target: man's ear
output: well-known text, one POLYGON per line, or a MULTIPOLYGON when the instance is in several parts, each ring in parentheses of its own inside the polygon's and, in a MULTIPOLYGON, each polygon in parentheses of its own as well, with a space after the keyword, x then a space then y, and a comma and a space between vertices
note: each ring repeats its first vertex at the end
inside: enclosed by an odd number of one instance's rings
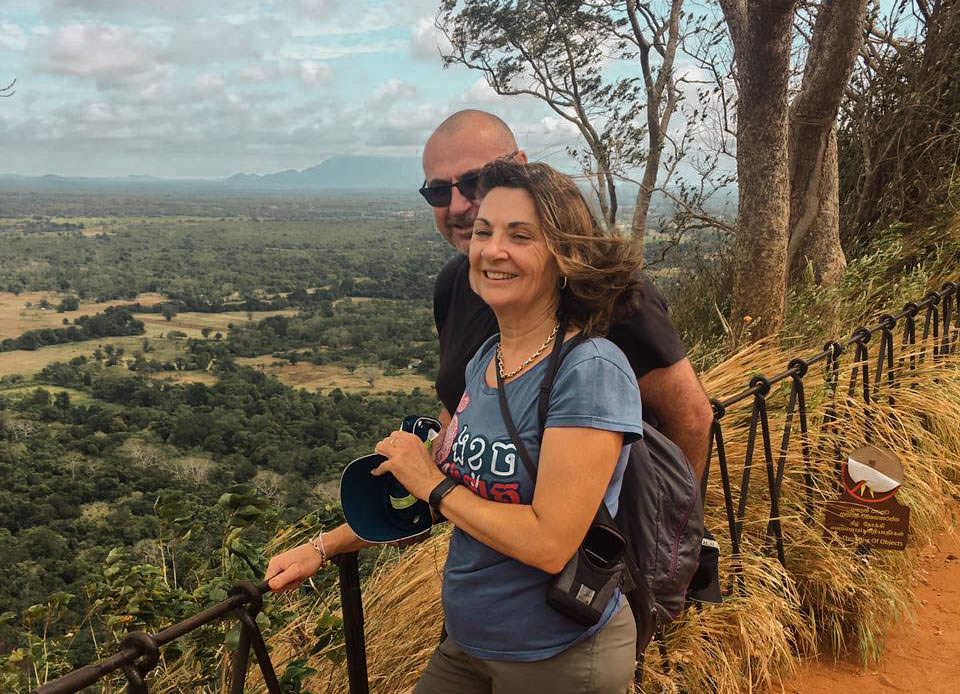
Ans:
POLYGON ((524 164, 528 163, 528 158, 526 154, 523 150, 519 150, 515 156, 513 157, 513 161, 516 163, 524 164))

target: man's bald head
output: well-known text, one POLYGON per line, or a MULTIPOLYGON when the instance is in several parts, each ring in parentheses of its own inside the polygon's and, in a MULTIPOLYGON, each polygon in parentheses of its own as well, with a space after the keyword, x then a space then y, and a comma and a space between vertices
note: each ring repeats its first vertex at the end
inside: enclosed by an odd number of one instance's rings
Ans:
POLYGON ((428 140, 427 147, 434 138, 457 138, 463 136, 474 138, 482 138, 490 144, 496 144, 508 154, 518 149, 515 137, 508 125, 501 119, 495 115, 484 111, 472 109, 467 109, 456 112, 443 121, 436 129, 428 140))
MULTIPOLYGON (((443 121, 428 139, 423 152, 423 163, 426 185, 430 186, 456 183, 465 175, 476 171, 498 158, 512 156, 514 161, 526 162, 526 156, 518 147, 513 133, 503 120, 487 112, 469 109, 455 113, 443 121)), ((479 201, 466 199, 457 188, 452 188, 450 206, 433 208, 437 228, 444 238, 462 252, 466 253, 479 201)))

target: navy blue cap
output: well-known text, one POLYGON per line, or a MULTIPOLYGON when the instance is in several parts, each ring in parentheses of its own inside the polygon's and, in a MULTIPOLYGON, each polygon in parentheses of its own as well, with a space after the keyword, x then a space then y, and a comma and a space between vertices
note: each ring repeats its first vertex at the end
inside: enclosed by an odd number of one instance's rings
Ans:
MULTIPOLYGON (((388 543, 411 539, 428 532, 432 525, 432 517, 429 505, 413 496, 389 473, 379 476, 372 475, 371 471, 387 459, 379 454, 371 454, 352 461, 343 471, 340 486, 340 498, 346 521, 358 538, 371 543, 388 543)), ((410 416, 403 421, 402 429, 416 434, 423 440, 427 440, 440 429, 439 422, 433 418, 410 416)))

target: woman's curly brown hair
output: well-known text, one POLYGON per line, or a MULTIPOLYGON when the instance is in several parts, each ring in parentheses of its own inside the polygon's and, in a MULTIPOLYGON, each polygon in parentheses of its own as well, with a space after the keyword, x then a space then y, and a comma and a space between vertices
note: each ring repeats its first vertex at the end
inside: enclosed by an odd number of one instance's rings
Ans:
POLYGON ((597 222, 581 192, 572 178, 543 163, 522 164, 498 160, 481 169, 479 187, 481 195, 497 187, 525 190, 533 199, 547 248, 557 263, 561 276, 567 279, 566 287, 560 290, 559 316, 588 335, 605 335, 611 324, 624 312, 638 306, 642 283, 638 270, 642 263, 642 252, 632 240, 603 229, 597 222))

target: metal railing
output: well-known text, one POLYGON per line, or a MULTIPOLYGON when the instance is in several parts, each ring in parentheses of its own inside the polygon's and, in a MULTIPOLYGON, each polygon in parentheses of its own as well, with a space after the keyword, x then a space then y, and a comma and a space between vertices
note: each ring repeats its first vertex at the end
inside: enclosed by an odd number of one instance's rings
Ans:
MULTIPOLYGON (((765 539, 773 544, 779 563, 786 565, 786 552, 780 520, 781 495, 791 437, 799 428, 805 492, 804 509, 809 520, 814 518, 812 455, 804 379, 811 367, 823 362, 825 385, 833 397, 839 392, 842 354, 853 346, 853 360, 845 395, 852 400, 859 393, 867 407, 884 391, 889 404, 893 406, 901 373, 916 370, 927 358, 928 348, 934 361, 956 352, 960 339, 960 284, 949 282, 938 292, 930 292, 919 302, 906 304, 900 314, 881 314, 876 325, 858 327, 846 343, 829 342, 818 355, 790 360, 786 371, 773 377, 754 376, 745 390, 729 398, 712 401, 714 411, 708 465, 715 452, 720 474, 733 563, 729 593, 743 587, 742 580, 733 585, 741 550, 754 460, 760 438, 770 506, 765 539), (722 421, 731 407, 752 397, 753 401, 743 467, 735 504, 722 421), (791 379, 782 436, 775 456, 766 401, 774 385, 791 379), (878 333, 880 337, 872 378, 869 342, 878 333), (902 324, 899 359, 895 361, 895 329, 902 324), (922 313, 922 329, 918 340, 917 321, 922 313)), ((157 664, 162 646, 194 630, 234 614, 242 626, 238 651, 233 658, 230 694, 243 694, 251 647, 269 693, 280 694, 280 688, 263 637, 255 621, 268 585, 240 582, 232 589, 230 598, 156 634, 133 632, 124 639, 115 655, 83 667, 36 689, 35 694, 72 694, 118 670, 123 670, 131 694, 147 694, 146 676, 157 664)), ((350 694, 367 694, 369 690, 364 637, 364 627, 357 552, 333 558, 338 567, 350 694)), ((837 411, 832 398, 825 410, 822 427, 838 426, 837 411)), ((834 452, 838 467, 842 459, 839 449, 834 452)), ((866 411, 868 438, 872 420, 866 411)))
MULTIPOLYGON (((707 466, 715 451, 721 479, 733 566, 731 581, 737 574, 737 561, 740 556, 752 473, 760 439, 770 505, 765 540, 773 543, 779 564, 787 568, 780 507, 786 463, 792 435, 799 428, 803 466, 804 514, 812 522, 815 514, 812 454, 804 379, 813 365, 824 363, 824 383, 829 393, 821 427, 836 429, 839 425, 835 398, 841 385, 841 356, 852 346, 853 354, 846 391, 848 403, 861 396, 866 425, 865 437, 869 443, 875 431, 870 405, 878 401, 878 395, 884 391, 888 405, 895 406, 897 389, 904 372, 914 371, 927 359, 928 350, 933 360, 939 360, 957 350, 960 337, 960 284, 949 282, 938 292, 929 292, 921 302, 910 302, 896 315, 882 314, 875 325, 857 327, 846 342, 828 342, 820 353, 805 359, 797 358, 790 361, 785 371, 773 377, 755 375, 744 391, 723 400, 712 400, 714 412, 707 466), (730 407, 749 398, 753 399, 741 479, 734 509, 734 497, 722 422, 730 407), (768 413, 768 397, 773 386, 791 379, 780 446, 774 454, 768 413), (869 342, 876 334, 880 335, 872 379, 869 342), (895 332, 902 325, 899 360, 894 360, 895 332), (917 319, 923 313, 921 337, 917 337, 917 319)), ((844 458, 838 447, 832 453, 838 471, 844 458)), ((742 575, 736 586, 743 588, 742 575)), ((734 587, 729 585, 726 592, 733 593, 734 587)))
MULTIPOLYGON (((129 694, 148 694, 147 675, 159 663, 159 649, 168 643, 206 625, 219 621, 233 614, 241 623, 240 639, 231 667, 230 694, 243 694, 252 648, 269 694, 281 694, 280 686, 262 634, 255 620, 262 606, 263 597, 270 589, 266 583, 239 582, 230 591, 231 597, 157 633, 130 632, 120 644, 116 654, 73 671, 56 680, 37 687, 32 694, 73 694, 122 669, 129 694)), ((338 567, 346 646, 349 686, 352 694, 367 694, 369 689, 366 666, 362 607, 358 563, 358 554, 354 552, 331 559, 338 567)))

